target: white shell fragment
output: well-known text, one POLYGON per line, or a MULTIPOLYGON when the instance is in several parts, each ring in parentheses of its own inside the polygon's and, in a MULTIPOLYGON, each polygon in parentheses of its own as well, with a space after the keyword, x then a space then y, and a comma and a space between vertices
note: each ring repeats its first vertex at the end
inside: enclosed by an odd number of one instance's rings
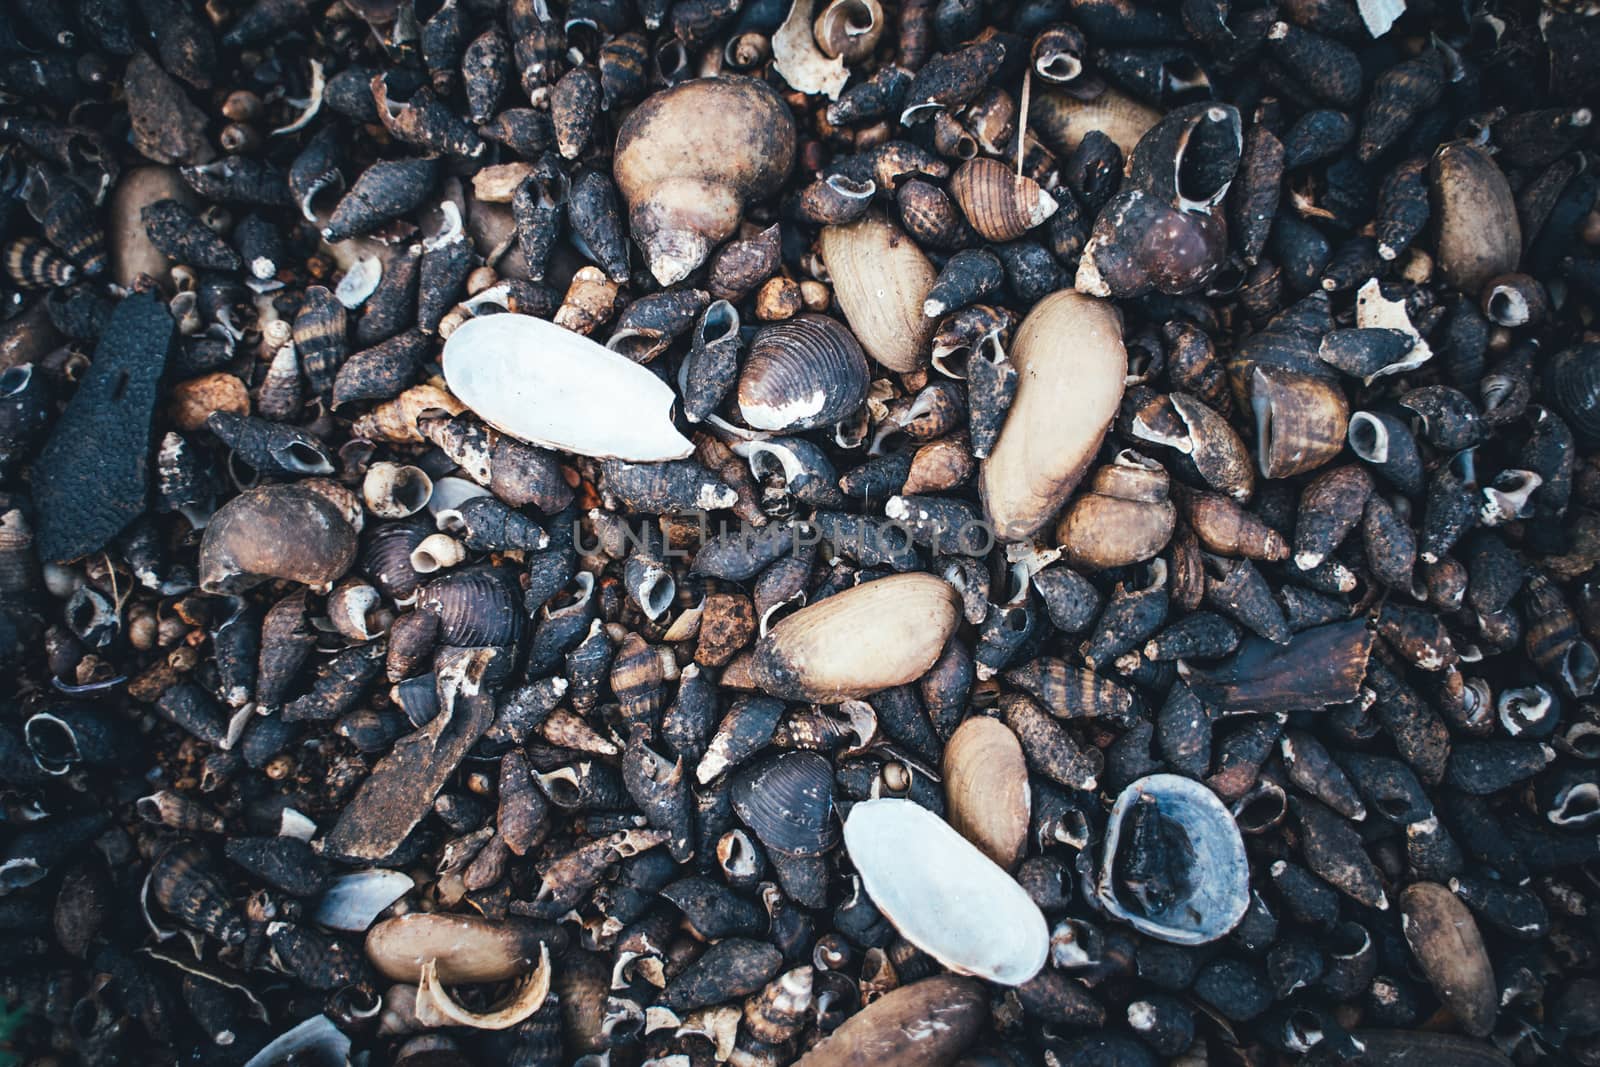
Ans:
POLYGON ((1358 0, 1358 9, 1370 35, 1375 38, 1382 37, 1403 14, 1406 8, 1405 0, 1358 0))
POLYGON ((1131 924, 1141 932, 1171 943, 1194 945, 1215 941, 1230 932, 1242 919, 1250 900, 1248 863, 1242 836, 1230 811, 1210 788, 1192 779, 1172 774, 1153 774, 1133 782, 1119 794, 1108 821, 1102 862, 1096 889, 1097 898, 1108 913, 1131 924), (1136 802, 1147 797, 1155 799, 1160 818, 1182 831, 1183 855, 1173 857, 1184 862, 1190 875, 1185 886, 1174 880, 1175 900, 1154 914, 1122 898, 1117 889, 1117 857, 1126 818, 1136 802))
POLYGON ((813 29, 814 0, 793 0, 788 17, 770 39, 775 69, 793 89, 808 95, 823 93, 831 100, 837 100, 850 76, 843 58, 826 56, 817 45, 813 29))
POLYGON ((1431 348, 1411 321, 1403 300, 1390 300, 1382 293, 1379 281, 1376 276, 1363 284, 1357 294, 1356 323, 1358 328, 1385 328, 1399 331, 1411 337, 1413 346, 1403 359, 1380 369, 1364 380, 1369 386, 1376 378, 1408 372, 1420 366, 1434 357, 1431 348))
POLYGON ((1019 985, 1032 979, 1046 963, 1050 938, 1044 915, 1016 881, 938 816, 909 800, 883 798, 855 804, 844 825, 844 843, 872 901, 904 937, 952 970, 1006 985, 1019 985))
POLYGON ((344 275, 335 288, 335 298, 347 309, 353 310, 360 307, 376 289, 383 276, 383 263, 376 255, 361 257, 344 275))
POLYGON ((315 922, 327 928, 355 932, 365 932, 380 913, 413 888, 413 879, 402 871, 371 869, 345 875, 337 879, 322 895, 313 916, 315 922))
POLYGON ((507 313, 473 318, 454 331, 444 345, 443 368, 450 391, 488 424, 525 442, 586 456, 641 462, 657 462, 689 457, 694 446, 674 427, 670 413, 676 394, 649 370, 587 338, 532 316, 507 313))
POLYGON ((422 967, 415 1002, 415 1012, 419 1021, 429 1027, 456 1025, 489 1030, 504 1030, 523 1022, 542 1007, 549 993, 551 974, 548 947, 541 944, 539 966, 517 980, 509 992, 501 1000, 484 1012, 474 1012, 460 1005, 439 980, 437 960, 429 960, 422 967))

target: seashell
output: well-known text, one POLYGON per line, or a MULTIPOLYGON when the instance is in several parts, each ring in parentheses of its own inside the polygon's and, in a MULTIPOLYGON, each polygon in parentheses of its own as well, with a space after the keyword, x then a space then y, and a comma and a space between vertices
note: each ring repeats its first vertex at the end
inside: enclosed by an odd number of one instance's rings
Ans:
POLYGON ((1387 70, 1376 79, 1369 95, 1362 121, 1357 157, 1363 163, 1371 163, 1399 139, 1419 116, 1438 102, 1445 85, 1445 74, 1439 52, 1431 50, 1417 57, 1402 62, 1387 70))
POLYGON ((849 64, 857 63, 871 56, 883 31, 886 15, 877 0, 833 0, 817 15, 813 28, 817 45, 825 56, 831 59, 840 59, 849 64))
POLYGON ((916 74, 908 90, 900 116, 901 125, 908 126, 932 120, 938 112, 955 110, 967 103, 990 81, 1005 60, 1007 46, 998 39, 978 42, 952 53, 936 55, 915 69, 916 74))
POLYGON ((310 1017, 276 1037, 265 1045, 246 1063, 244 1067, 270 1067, 274 1064, 291 1061, 297 1058, 324 1059, 334 1062, 348 1057, 351 1041, 326 1015, 319 1014, 310 1017))
POLYGON ((1493 1030, 1498 1007, 1493 966, 1469 909, 1445 887, 1429 882, 1417 882, 1407 887, 1400 897, 1401 925, 1406 941, 1436 993, 1470 1035, 1482 1038, 1493 1030))
POLYGON ((1061 22, 1043 29, 1034 37, 1030 50, 1030 60, 1034 73, 1049 83, 1064 84, 1074 81, 1083 73, 1088 44, 1081 30, 1069 23, 1061 22))
POLYGON ((233 455, 258 472, 283 475, 329 474, 334 470, 326 444, 314 436, 293 426, 237 414, 231 411, 219 409, 210 412, 204 424, 232 450, 233 455))
POLYGON ((864 353, 850 332, 835 320, 817 315, 806 314, 761 328, 754 338, 737 387, 740 412, 745 422, 756 429, 779 431, 802 430, 839 422, 865 402, 869 373, 864 353))
POLYGON ((971 974, 1006 986, 1027 982, 1044 966, 1049 948, 1049 932, 1042 915, 1024 890, 992 861, 936 815, 910 800, 883 798, 855 804, 845 822, 845 847, 875 905, 906 939, 957 973, 971 974), (972 907, 971 900, 984 900, 983 908, 972 907))
POLYGON ((349 569, 356 556, 356 532, 330 499, 302 485, 270 485, 244 491, 219 509, 206 528, 200 549, 199 574, 201 588, 212 593, 237 593, 273 578, 301 582, 314 588, 328 588, 349 569))
MULTIPOLYGON (((679 390, 683 398, 685 418, 698 423, 713 414, 737 379, 739 374, 738 357, 742 343, 739 312, 727 299, 718 299, 705 308, 696 324, 690 349, 680 367, 679 390)), ((641 302, 635 301, 630 310, 641 302)))
POLYGON ((1022 750, 1014 735, 1000 721, 978 715, 963 722, 950 737, 944 750, 942 768, 949 823, 999 866, 1009 871, 1015 869, 1025 850, 1030 811, 1027 771, 1022 750))
POLYGON ((1553 356, 1543 371, 1543 382, 1550 404, 1568 425, 1581 442, 1589 446, 1600 439, 1600 345, 1584 344, 1565 349, 1553 356))
POLYGON ((777 622, 756 646, 752 669, 758 686, 780 698, 830 703, 913 682, 930 668, 943 649, 959 618, 960 598, 952 586, 931 575, 921 573, 891 576, 861 585, 807 606, 777 622))
POLYGON ((1258 442, 1258 460, 1262 475, 1269 478, 1282 478, 1312 470, 1330 461, 1342 450, 1349 423, 1348 407, 1343 391, 1337 385, 1311 375, 1259 365, 1253 371, 1251 390, 1258 442))
POLYGON ((1009 167, 995 159, 980 157, 965 162, 950 179, 950 192, 971 225, 986 240, 1001 242, 1015 240, 1050 217, 1058 208, 1057 203, 1030 178, 1013 174, 1009 167))
POLYGON ((1176 521, 1176 508, 1168 496, 1168 474, 1159 464, 1129 449, 1118 453, 1112 464, 1095 472, 1087 493, 1079 495, 1063 513, 1056 527, 1056 539, 1073 565, 1090 570, 1110 569, 1140 562, 1156 555, 1170 540, 1176 521))
POLYGON ((320 897, 311 916, 317 924, 331 929, 354 932, 364 932, 371 926, 376 917, 413 888, 411 876, 392 870, 373 869, 344 874, 334 879, 320 897))
POLYGON ((40 225, 43 235, 90 278, 104 273, 108 260, 106 236, 95 216, 88 198, 79 187, 40 166, 31 169, 20 193, 30 213, 40 225))
POLYGON ((987 1012, 987 995, 980 983, 949 975, 939 975, 895 989, 852 1016, 798 1060, 798 1067, 845 1067, 869 1062, 887 1067, 946 1067, 956 1062, 977 1037, 987 1012), (920 1039, 908 1039, 908 1034, 925 1033, 920 1039))
POLYGON ((610 321, 620 305, 617 284, 609 279, 597 266, 584 266, 577 271, 553 319, 554 325, 580 335, 587 336, 610 321))
POLYGON ((9 241, 0 252, 7 277, 20 288, 33 290, 61 287, 74 283, 78 277, 78 268, 46 242, 37 238, 24 236, 9 241))
POLYGON ((1438 238, 1435 260, 1446 282, 1467 294, 1480 292, 1489 279, 1515 270, 1521 255, 1522 237, 1512 194, 1503 172, 1486 152, 1469 142, 1452 142, 1441 147, 1434 155, 1429 168, 1434 215, 1437 221, 1438 238))
MULTIPOLYGON (((406 331, 352 355, 339 366, 330 392, 334 411, 355 400, 387 400, 397 396, 416 380, 429 341, 419 329, 406 331)), ((292 346, 285 346, 274 359, 267 378, 263 380, 259 405, 264 416, 272 417, 267 410, 268 395, 284 388, 291 391, 281 402, 277 412, 291 416, 299 411, 298 367, 292 346)))
MULTIPOLYGON (((700 289, 666 291, 637 298, 630 303, 619 318, 612 336, 606 343, 607 348, 621 353, 638 363, 648 363, 665 351, 675 339, 691 329, 699 318, 703 321, 711 301, 709 295, 700 289)), ((737 323, 737 311, 732 316, 737 323)))
POLYGON ((975 242, 977 238, 952 200, 942 188, 914 177, 900 185, 896 193, 896 204, 900 221, 905 230, 920 244, 942 251, 950 251, 975 242))
POLYGON ((175 199, 164 199, 145 205, 141 211, 141 219, 151 243, 166 256, 181 264, 218 271, 238 271, 244 266, 237 253, 197 215, 175 199))
POLYGON ((487 552, 514 550, 535 551, 549 547, 550 536, 533 520, 509 507, 494 496, 480 491, 460 501, 442 501, 436 491, 427 504, 433 510, 437 523, 459 538, 470 551, 487 552))
POLYGON ((658 997, 658 1003, 681 1015, 693 1009, 719 1003, 758 992, 778 973, 784 963, 781 953, 769 943, 731 936, 719 941, 686 968, 671 979, 658 997))
MULTIPOLYGON (((923 304, 923 314, 930 318, 939 318, 949 313, 979 302, 997 291, 1004 282, 1003 265, 994 253, 980 249, 970 249, 955 253, 942 269, 923 304)), ((948 373, 940 366, 941 372, 948 373)))
POLYGON ((707 268, 707 289, 714 300, 737 301, 774 273, 780 261, 779 227, 774 224, 750 239, 730 241, 712 255, 707 268))
POLYGON ((1083 137, 1092 130, 1102 131, 1120 148, 1125 157, 1131 154, 1144 134, 1162 118, 1161 112, 1124 94, 1116 88, 1106 87, 1103 92, 1088 99, 1081 99, 1063 92, 1048 90, 1035 93, 1029 122, 1048 147, 1064 158, 1077 148, 1083 137))
POLYGON ((322 232, 325 241, 339 242, 370 233, 392 220, 407 214, 419 207, 428 197, 441 172, 440 160, 433 157, 379 161, 364 171, 340 201, 322 232))
POLYGON ((855 181, 843 174, 833 174, 815 181, 800 191, 795 208, 802 218, 817 225, 842 225, 855 221, 866 213, 877 190, 876 183, 870 179, 855 181))
POLYGON ((514 578, 507 568, 477 566, 430 581, 422 589, 417 598, 417 609, 438 615, 440 622, 440 638, 444 644, 457 646, 514 645, 522 631, 524 616, 514 578))
POLYGON ((444 346, 445 375, 452 391, 490 425, 522 441, 581 454, 647 463, 688 457, 693 445, 671 425, 669 411, 674 395, 669 386, 630 360, 544 320, 516 314, 501 314, 472 319, 452 333, 444 346), (608 416, 601 421, 589 417, 590 408, 603 406, 608 416))
POLYGON ((148 895, 167 912, 186 926, 216 938, 228 945, 237 945, 245 941, 246 931, 243 921, 234 912, 225 887, 209 868, 208 858, 203 850, 191 843, 180 843, 168 848, 152 865, 146 882, 148 895))
POLYGON ((1120 403, 1126 366, 1118 313, 1108 305, 1069 290, 1044 298, 1025 319, 1009 352, 1019 374, 1018 388, 997 443, 980 468, 979 488, 996 536, 1006 541, 1024 538, 1043 526, 1071 493, 1093 459, 1120 403))
POLYGON ((635 239, 643 247, 652 274, 663 287, 679 281, 703 263, 713 247, 733 235, 745 204, 770 196, 788 176, 796 150, 793 118, 776 94, 763 83, 743 78, 720 77, 684 83, 653 95, 632 112, 619 128, 613 165, 615 180, 629 208, 629 222, 635 239))
POLYGON ((733 808, 766 848, 786 855, 806 857, 819 856, 829 851, 840 841, 840 831, 833 817, 833 770, 825 758, 813 752, 791 751, 739 770, 732 780, 733 808))
POLYGON ((475 915, 413 912, 377 923, 368 930, 364 950, 377 971, 393 981, 406 981, 432 960, 437 980, 452 984, 507 981, 526 974, 543 957, 554 937, 552 930, 542 924, 512 919, 497 921, 475 915))
POLYGON ((922 313, 936 278, 935 269, 918 247, 892 223, 877 215, 870 215, 847 226, 825 226, 821 233, 818 246, 829 273, 835 296, 862 348, 884 367, 904 374, 921 366, 927 341, 931 337, 933 324, 922 313))

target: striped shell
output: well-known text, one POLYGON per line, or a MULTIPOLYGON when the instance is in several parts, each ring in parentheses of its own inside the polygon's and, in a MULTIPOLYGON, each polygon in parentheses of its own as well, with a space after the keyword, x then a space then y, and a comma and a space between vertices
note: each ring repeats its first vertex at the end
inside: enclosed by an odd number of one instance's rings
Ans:
POLYGON ((870 378, 864 351, 849 330, 834 320, 817 315, 806 314, 765 327, 756 335, 738 385, 738 403, 745 422, 753 428, 774 431, 802 430, 836 423, 862 405, 870 378))

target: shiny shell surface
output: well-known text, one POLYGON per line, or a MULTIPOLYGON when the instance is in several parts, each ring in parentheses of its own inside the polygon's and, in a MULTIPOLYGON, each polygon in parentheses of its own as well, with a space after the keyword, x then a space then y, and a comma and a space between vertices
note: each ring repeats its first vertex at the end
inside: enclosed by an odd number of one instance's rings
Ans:
POLYGON ((1096 895, 1107 911, 1148 935, 1179 944, 1202 944, 1222 938, 1238 924, 1248 907, 1250 897, 1248 864, 1242 837, 1232 815, 1214 791, 1191 779, 1169 774, 1154 774, 1131 783, 1119 796, 1109 819, 1096 895), (1163 908, 1148 911, 1128 900, 1117 889, 1125 837, 1125 821, 1137 802, 1152 797, 1172 851, 1171 862, 1183 866, 1180 876, 1170 879, 1173 897, 1163 908))
POLYGON ((792 751, 743 769, 733 780, 732 791, 734 810, 768 849, 795 856, 816 856, 836 846, 841 833, 834 817, 832 797, 833 771, 827 759, 812 751, 792 751))
POLYGON ((1042 913, 1017 882, 937 815, 909 800, 883 798, 855 804, 844 826, 844 843, 874 903, 906 939, 957 973, 976 975, 1005 986, 1026 983, 1043 968, 1049 948, 1049 932, 1042 913))
POLYGON ((759 430, 801 430, 835 423, 859 408, 865 399, 869 379, 867 361, 861 346, 849 330, 835 320, 819 315, 806 314, 764 327, 755 337, 737 388, 740 413, 747 424, 759 430))
POLYGON ((673 390, 647 369, 597 343, 539 318, 508 313, 473 318, 454 331, 445 344, 442 362, 447 383, 457 397, 490 425, 523 441, 581 455, 639 462, 652 462, 687 458, 694 446, 672 425, 673 390))

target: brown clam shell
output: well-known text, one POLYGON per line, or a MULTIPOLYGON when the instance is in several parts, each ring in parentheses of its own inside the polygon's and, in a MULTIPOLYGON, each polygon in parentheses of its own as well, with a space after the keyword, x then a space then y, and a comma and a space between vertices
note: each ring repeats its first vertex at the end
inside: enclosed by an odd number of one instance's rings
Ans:
POLYGON ((797 1067, 941 1067, 954 1063, 975 1037, 988 1015, 988 997, 982 984, 972 979, 940 974, 894 990, 850 1018, 797 1062, 797 1067))
POLYGON ((219 509, 206 528, 200 551, 199 570, 201 588, 210 593, 235 593, 274 577, 299 582, 317 588, 329 587, 350 568, 357 550, 357 532, 328 497, 300 484, 262 486, 243 492, 219 509))
POLYGON ((823 227, 819 241, 820 253, 827 267, 838 303, 862 347, 881 365, 898 372, 911 372, 924 362, 926 344, 937 324, 923 316, 922 306, 937 277, 936 269, 912 240, 895 225, 878 215, 872 214, 849 225, 823 227))
POLYGON ((1444 886, 1428 882, 1416 882, 1401 893, 1402 930, 1411 949, 1440 999, 1449 1007, 1467 1033, 1484 1038, 1494 1029, 1498 997, 1494 970, 1473 915, 1463 903, 1444 886))
POLYGON ((1017 391, 999 439, 980 470, 980 491, 997 538, 1014 541, 1032 534, 1047 522, 1075 488, 1097 452, 1121 401, 1127 362, 1119 313, 1108 303, 1064 289, 1041 300, 1018 329, 1010 355, 1020 374, 1017 391))
POLYGON ((1015 735, 999 720, 978 715, 963 722, 949 739, 943 758, 944 790, 950 824, 1005 870, 1012 870, 1025 853, 1030 812, 1030 796, 1025 758, 1015 735))
POLYGON ((381 973, 393 981, 410 981, 418 977, 425 962, 436 960, 438 980, 448 983, 477 983, 503 981, 527 973, 538 963, 540 946, 548 931, 536 925, 513 920, 499 921, 468 914, 408 913, 376 924, 366 935, 366 954, 381 973))
POLYGON ((850 331, 836 320, 813 314, 804 314, 763 328, 754 339, 738 385, 738 403, 745 422, 756 429, 780 431, 803 430, 836 423, 860 407, 865 400, 869 374, 864 351, 850 331))
POLYGON ((959 620, 960 598, 956 590, 942 579, 921 571, 882 578, 833 595, 779 620, 756 646, 751 671, 759 687, 779 698, 827 703, 863 697, 877 691, 915 681, 935 663, 959 620))
POLYGON ((833 848, 840 839, 839 823, 833 817, 832 787, 834 774, 827 759, 813 751, 790 751, 764 762, 745 768, 732 780, 732 797, 735 811, 768 849, 794 856, 818 856, 833 848))

